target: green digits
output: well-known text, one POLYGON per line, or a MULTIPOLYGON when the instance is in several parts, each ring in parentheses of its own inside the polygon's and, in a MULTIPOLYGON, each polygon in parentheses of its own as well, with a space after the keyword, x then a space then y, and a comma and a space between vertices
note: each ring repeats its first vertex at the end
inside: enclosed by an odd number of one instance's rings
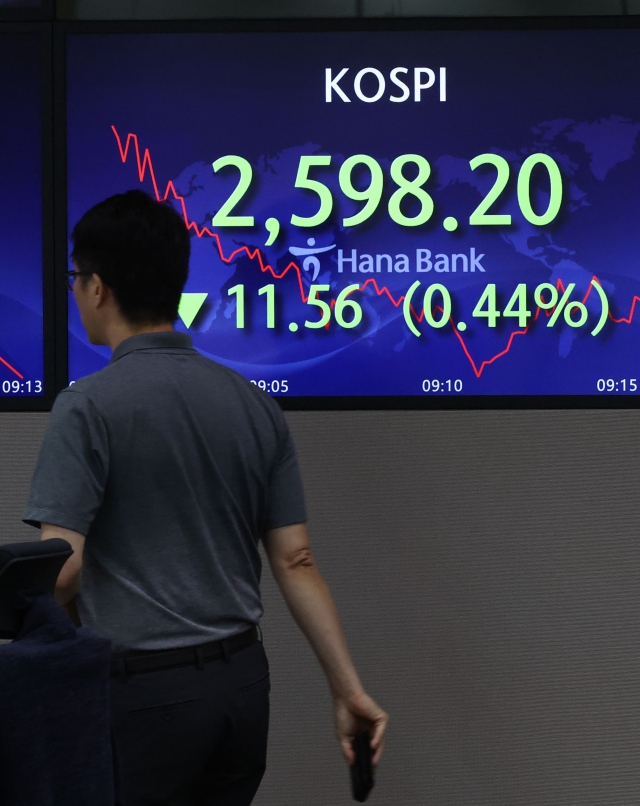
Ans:
POLYGON ((552 222, 558 214, 562 202, 563 188, 560 170, 556 162, 548 155, 541 153, 537 153, 529 156, 523 163, 518 176, 517 189, 517 195, 520 208, 524 218, 532 224, 538 226, 543 226, 552 222), (541 215, 536 214, 531 204, 531 175, 534 167, 539 164, 544 165, 548 171, 550 184, 549 202, 546 212, 541 215))
POLYGON ((374 214, 381 200, 383 189, 383 174, 382 169, 378 162, 372 157, 360 154, 350 157, 342 164, 339 174, 339 182, 341 190, 347 197, 357 201, 367 201, 357 214, 343 218, 343 226, 354 226, 364 222, 374 214), (365 165, 370 170, 371 180, 367 188, 361 191, 357 190, 352 184, 352 174, 354 167, 361 164, 365 165))
POLYGON ((390 174, 398 188, 390 198, 388 208, 391 219, 401 226, 413 227, 422 225, 430 219, 434 210, 434 203, 432 198, 422 187, 429 178, 431 171, 430 163, 423 156, 412 154, 406 154, 396 158, 391 165, 390 174), (408 195, 413 195, 421 202, 421 210, 413 217, 406 216, 401 210, 401 202, 408 195), (414 179, 410 180, 403 175, 403 168, 407 163, 412 163, 418 166, 418 174, 414 179))
POLYGON ((290 221, 293 225, 301 227, 315 227, 325 222, 331 214, 333 206, 333 199, 330 189, 319 181, 308 178, 309 169, 314 166, 329 166, 331 162, 331 156, 325 155, 314 155, 312 156, 301 156, 295 183, 295 187, 310 190, 317 194, 320 200, 320 206, 316 214, 310 217, 302 217, 292 213, 290 221))
POLYGON ((252 179, 252 166, 247 160, 239 156, 229 155, 218 159, 211 165, 216 173, 222 168, 232 166, 238 169, 240 173, 238 184, 232 193, 212 219, 212 225, 217 227, 236 226, 254 226, 254 216, 228 215, 241 200, 250 187, 252 179))

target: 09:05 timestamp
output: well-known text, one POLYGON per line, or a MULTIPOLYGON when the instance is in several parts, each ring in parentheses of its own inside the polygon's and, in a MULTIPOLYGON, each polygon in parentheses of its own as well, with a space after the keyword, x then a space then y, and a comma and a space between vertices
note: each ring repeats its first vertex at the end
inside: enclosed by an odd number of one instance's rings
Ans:
POLYGON ((262 380, 258 380, 258 381, 251 379, 250 383, 254 384, 264 391, 276 394, 280 393, 283 394, 289 392, 288 380, 272 380, 268 381, 262 380))
POLYGON ((43 390, 43 384, 41 380, 37 380, 33 381, 29 380, 21 381, 16 380, 12 381, 6 380, 2 382, 1 387, 2 393, 6 395, 13 394, 23 394, 27 395, 34 394, 42 394, 43 390))

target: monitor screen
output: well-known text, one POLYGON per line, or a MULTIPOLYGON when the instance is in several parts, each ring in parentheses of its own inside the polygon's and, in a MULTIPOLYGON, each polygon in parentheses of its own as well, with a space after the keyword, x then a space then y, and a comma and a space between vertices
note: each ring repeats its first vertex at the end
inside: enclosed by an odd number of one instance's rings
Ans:
POLYGON ((38 33, 8 33, 0 31, 0 114, 2 121, 0 128, 0 181, 3 191, 0 195, 0 408, 22 408, 28 398, 42 399, 45 394, 43 303, 43 176, 41 37, 38 33))
MULTIPOLYGON (((295 401, 412 401, 417 405, 475 405, 473 401, 574 400, 634 397, 640 392, 640 327, 635 305, 640 297, 640 95, 636 86, 640 32, 629 29, 553 30, 458 30, 120 33, 70 34, 67 38, 68 217, 70 229, 87 208, 110 195, 138 187, 176 207, 192 234, 191 269, 175 328, 190 334, 198 351, 234 369, 271 394, 295 401)), ((73 304, 69 312, 70 381, 105 366, 108 350, 88 344, 73 304)))

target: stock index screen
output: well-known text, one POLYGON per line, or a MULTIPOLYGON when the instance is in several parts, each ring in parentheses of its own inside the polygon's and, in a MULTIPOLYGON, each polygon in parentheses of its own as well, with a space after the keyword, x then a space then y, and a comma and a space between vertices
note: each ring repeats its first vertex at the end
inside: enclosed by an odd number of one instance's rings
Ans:
POLYGON ((44 392, 43 259, 43 148, 41 35, 37 33, 9 33, 2 29, 0 36, 0 185, 4 189, 0 196, 0 407, 22 407, 26 398, 43 398, 44 392))
MULTIPOLYGON (((273 395, 300 400, 355 398, 443 401, 497 398, 610 396, 619 399, 640 393, 640 161, 639 31, 627 29, 577 30, 467 30, 70 34, 67 39, 68 211, 70 228, 91 205, 112 194, 138 187, 176 207, 192 234, 191 268, 177 323, 203 354, 234 369, 273 395)), ((101 368, 109 352, 88 345, 75 308, 70 308, 70 381, 101 368)))

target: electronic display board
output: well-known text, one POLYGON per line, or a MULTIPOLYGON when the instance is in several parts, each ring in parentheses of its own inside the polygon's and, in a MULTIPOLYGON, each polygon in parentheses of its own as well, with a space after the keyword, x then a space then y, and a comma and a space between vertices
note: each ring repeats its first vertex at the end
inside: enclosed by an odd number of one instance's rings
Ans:
POLYGON ((45 408, 52 395, 53 328, 46 312, 52 309, 51 292, 46 303, 44 298, 45 274, 52 275, 44 266, 52 260, 49 222, 51 216, 50 183, 45 175, 48 169, 44 157, 48 146, 43 141, 43 132, 47 125, 45 96, 50 96, 50 87, 45 86, 50 66, 41 30, 12 29, 8 25, 0 27, 0 184, 2 190, 0 197, 0 409, 45 408), (43 192, 43 186, 48 184, 50 190, 43 192))
MULTIPOLYGON (((606 28, 546 29, 366 30, 72 33, 67 36, 67 172, 69 229, 90 206, 112 194, 139 187, 176 207, 192 233, 192 265, 176 328, 191 334, 196 348, 294 406, 350 400, 357 405, 520 405, 533 399, 552 405, 609 399, 630 406, 640 390, 640 153, 639 30, 606 28)), ((109 351, 88 344, 73 304, 69 312, 69 373, 72 381, 105 365, 109 351)))

